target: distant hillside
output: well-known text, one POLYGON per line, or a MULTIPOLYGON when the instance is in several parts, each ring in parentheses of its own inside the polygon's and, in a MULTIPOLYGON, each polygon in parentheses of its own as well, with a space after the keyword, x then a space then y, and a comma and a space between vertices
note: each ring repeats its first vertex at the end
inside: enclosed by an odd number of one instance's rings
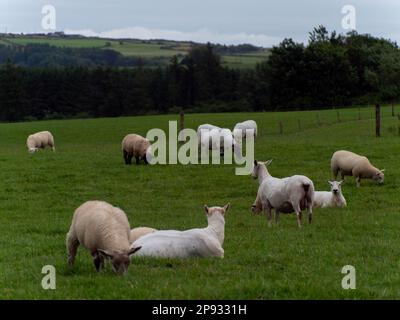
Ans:
MULTIPOLYGON (((109 39, 93 37, 85 37, 78 35, 66 35, 61 32, 50 34, 31 34, 27 35, 7 34, 0 34, 0 45, 17 46, 26 46, 32 44, 46 44, 57 47, 89 49, 95 48, 105 50, 113 50, 126 57, 132 57, 137 59, 132 60, 128 65, 133 64, 139 59, 145 65, 164 65, 168 63, 170 58, 175 55, 184 56, 192 47, 202 45, 194 42, 182 41, 160 40, 117 39, 109 39)), ((251 68, 268 57, 269 53, 269 49, 262 48, 247 44, 231 46, 217 44, 213 45, 215 52, 221 55, 223 64, 233 68, 251 68)))

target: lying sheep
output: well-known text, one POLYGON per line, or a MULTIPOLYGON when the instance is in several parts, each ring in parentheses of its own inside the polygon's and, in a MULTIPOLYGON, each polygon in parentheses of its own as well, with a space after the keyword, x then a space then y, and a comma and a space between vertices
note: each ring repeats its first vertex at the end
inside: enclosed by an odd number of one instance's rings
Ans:
POLYGON ((130 242, 132 243, 138 239, 139 238, 147 234, 154 232, 158 230, 152 228, 146 227, 139 227, 132 229, 130 232, 130 242))
POLYGON ((224 156, 225 149, 233 151, 238 159, 241 159, 241 147, 239 143, 235 140, 233 134, 231 130, 226 128, 221 128, 208 124, 199 126, 197 131, 198 141, 199 146, 201 149, 218 150, 220 151, 220 156, 224 156))
POLYGON ((384 170, 380 170, 372 165, 368 159, 364 156, 361 156, 352 152, 348 151, 341 150, 334 153, 331 160, 331 168, 335 181, 339 172, 340 172, 343 181, 345 176, 354 176, 356 179, 356 184, 358 188, 360 185, 361 178, 368 179, 372 179, 376 182, 380 184, 384 183, 384 170))
POLYGON ((73 266, 79 244, 83 245, 91 254, 97 271, 99 272, 104 266, 104 259, 111 259, 114 272, 121 274, 125 273, 129 267, 130 261, 129 256, 136 252, 141 247, 130 247, 130 228, 128 220, 124 212, 120 209, 102 201, 87 201, 75 210, 70 229, 67 234, 66 241, 68 256, 68 265, 73 266))
POLYGON ((296 175, 281 179, 272 177, 268 172, 267 167, 272 161, 262 162, 255 160, 252 175, 254 179, 259 179, 260 184, 256 200, 251 209, 253 213, 259 213, 263 211, 267 213, 268 223, 270 227, 272 223, 272 209, 275 209, 275 219, 277 224, 279 220, 279 213, 289 213, 296 212, 298 227, 301 227, 301 220, 302 210, 307 209, 308 212, 309 224, 312 220, 312 210, 314 198, 314 184, 308 177, 301 175, 296 175))
POLYGON ((141 237, 131 245, 132 248, 141 247, 141 250, 136 253, 133 257, 138 256, 146 256, 162 258, 178 258, 201 257, 224 257, 224 250, 222 247, 224 241, 225 219, 224 217, 229 208, 229 203, 223 207, 210 207, 204 206, 208 221, 208 226, 205 228, 192 229, 184 231, 166 230, 156 231, 141 237))
POLYGON ((151 161, 152 157, 152 153, 151 144, 149 140, 139 135, 135 134, 129 134, 124 137, 122 142, 122 146, 123 156, 126 164, 131 164, 132 157, 135 157, 136 161, 136 164, 138 164, 141 158, 146 164, 151 161))
POLYGON ((26 142, 27 147, 29 152, 33 153, 39 150, 40 149, 38 148, 43 149, 48 146, 51 147, 53 152, 55 151, 55 147, 53 135, 48 131, 41 131, 43 132, 38 132, 34 134, 29 135, 26 142))
POLYGON ((331 187, 331 192, 325 191, 315 191, 314 196, 314 200, 313 207, 316 208, 339 207, 340 208, 347 206, 347 202, 342 193, 341 186, 343 181, 337 182, 339 181, 328 181, 331 187))
MULTIPOLYGON (((252 132, 255 139, 257 136, 257 125, 255 121, 253 120, 248 120, 236 124, 233 131, 235 134, 235 131, 239 131, 240 133, 241 134, 237 137, 242 136, 240 137, 245 138, 246 136, 246 132, 249 132, 248 130, 252 130, 250 132, 252 132)), ((236 139, 236 134, 235 137, 236 139)))

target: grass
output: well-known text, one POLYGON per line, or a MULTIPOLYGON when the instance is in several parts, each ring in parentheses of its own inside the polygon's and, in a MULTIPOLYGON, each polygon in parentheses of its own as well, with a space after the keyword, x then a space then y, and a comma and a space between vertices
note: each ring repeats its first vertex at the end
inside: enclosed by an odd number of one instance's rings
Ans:
MULTIPOLYGON (((0 44, 7 44, 26 45, 30 43, 43 44, 47 44, 60 47, 87 48, 94 48, 112 49, 119 52, 124 55, 146 58, 169 58, 175 55, 186 55, 191 48, 191 44, 187 42, 160 40, 145 41, 137 40, 118 40, 94 38, 51 38, 44 36, 20 36, 14 37, 0 38, 0 44)), ((251 68, 268 57, 269 51, 266 49, 262 51, 239 55, 222 55, 222 61, 224 65, 234 68, 251 68)))
POLYGON ((314 223, 298 230, 294 215, 282 215, 280 226, 268 228, 265 216, 252 216, 249 209, 256 196, 257 183, 248 176, 234 176, 234 165, 188 165, 124 166, 119 143, 127 132, 144 134, 152 127, 168 129, 168 120, 177 120, 178 116, 173 115, 0 124, 0 299, 295 299, 371 299, 398 298, 400 294, 400 262, 398 258, 400 170, 399 166, 400 140, 397 130, 400 120, 389 116, 391 111, 385 106, 381 139, 374 138, 374 122, 365 118, 373 113, 371 108, 361 110, 365 120, 357 120, 358 109, 341 110, 344 122, 337 123, 336 111, 319 111, 322 126, 315 125, 315 112, 206 114, 186 115, 186 127, 193 127, 206 122, 231 127, 239 120, 256 119, 261 132, 256 142, 256 158, 260 160, 275 158, 269 170, 278 177, 304 173, 313 179, 317 189, 327 190, 330 176, 329 161, 334 150, 350 149, 368 156, 378 167, 386 169, 386 181, 382 187, 369 181, 363 181, 359 190, 350 178, 342 189, 349 205, 343 210, 325 209, 314 210, 314 223), (70 270, 66 265, 65 235, 68 230, 74 209, 88 199, 102 199, 122 208, 127 214, 132 227, 141 225, 164 229, 183 229, 204 226, 206 222, 202 205, 221 205, 231 201, 231 208, 226 217, 225 258, 176 260, 135 259, 125 277, 113 275, 109 264, 103 272, 96 274, 89 254, 80 248, 75 266, 70 270), (46 129, 51 130, 56 138, 57 152, 45 151, 29 155, 24 144, 28 133, 46 129), (57 269, 57 290, 43 290, 41 268, 49 263, 57 269), (341 268, 349 263, 357 270, 357 290, 343 290, 341 268), (277 132, 277 121, 282 121, 286 129, 282 135, 277 132), (305 124, 302 130, 297 130, 298 118, 305 124))

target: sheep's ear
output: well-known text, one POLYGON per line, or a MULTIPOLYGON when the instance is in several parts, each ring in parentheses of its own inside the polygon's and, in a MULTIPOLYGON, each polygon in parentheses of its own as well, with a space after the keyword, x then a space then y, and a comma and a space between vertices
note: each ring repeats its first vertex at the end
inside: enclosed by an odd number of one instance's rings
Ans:
POLYGON ((328 180, 328 182, 332 187, 333 183, 333 182, 328 180))
POLYGON ((204 209, 207 215, 209 213, 209 209, 207 205, 204 205, 204 209))
POLYGON ((258 161, 256 160, 254 160, 254 166, 257 166, 258 165, 258 161))
POLYGON ((271 159, 269 160, 264 163, 266 167, 267 166, 268 166, 272 163, 273 159, 271 159))
POLYGON ((113 259, 111 258, 113 258, 113 254, 111 254, 111 253, 107 251, 102 249, 98 249, 97 251, 102 255, 107 258, 113 259))
POLYGON ((383 172, 386 171, 384 170, 386 169, 383 169, 379 171, 383 172))
POLYGON ((338 185, 343 185, 341 184, 345 181, 342 180, 338 182, 338 185))
POLYGON ((129 256, 134 254, 136 252, 142 248, 140 245, 139 247, 135 247, 130 249, 128 252, 128 254, 129 256))
POLYGON ((228 203, 223 207, 225 214, 227 212, 230 207, 230 203, 228 203))

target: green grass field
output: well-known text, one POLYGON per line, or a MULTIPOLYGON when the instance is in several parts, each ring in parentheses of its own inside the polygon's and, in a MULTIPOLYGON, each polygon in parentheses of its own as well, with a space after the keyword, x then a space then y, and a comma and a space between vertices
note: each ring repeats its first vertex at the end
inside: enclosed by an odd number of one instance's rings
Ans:
POLYGON ((246 119, 256 119, 259 127, 259 136, 256 142, 256 158, 260 160, 274 159, 269 172, 278 177, 304 173, 312 178, 318 190, 328 190, 327 180, 331 178, 329 164, 332 153, 339 149, 349 149, 368 156, 375 165, 386 170, 386 184, 379 186, 370 181, 363 181, 360 189, 356 189, 353 179, 348 178, 343 190, 349 206, 344 209, 315 209, 313 224, 308 225, 303 216, 304 228, 297 229, 295 215, 282 215, 280 225, 268 229, 266 217, 250 215, 250 206, 255 198, 258 186, 249 176, 235 176, 234 165, 183 165, 124 166, 119 144, 126 133, 136 132, 143 135, 152 128, 168 129, 168 120, 177 120, 178 116, 173 115, 0 124, 0 299, 293 299, 367 299, 398 298, 400 294, 399 230, 400 152, 399 119, 390 116, 390 108, 384 107, 382 137, 375 139, 371 108, 363 108, 358 121, 358 109, 340 110, 342 122, 338 122, 336 111, 271 113, 195 114, 186 115, 186 127, 194 127, 205 122, 232 128, 236 122, 246 119), (102 199, 122 208, 127 214, 132 227, 149 226, 161 229, 185 229, 207 225, 202 205, 222 205, 230 201, 231 208, 226 217, 225 258, 176 260, 134 259, 126 276, 115 276, 109 264, 103 272, 96 274, 89 254, 80 247, 75 266, 69 270, 66 261, 65 235, 69 228, 73 212, 79 205, 90 199, 102 199), (57 148, 55 154, 48 150, 32 155, 24 148, 27 134, 44 129, 53 131, 57 148), (45 265, 55 265, 57 272, 57 290, 43 290, 41 269, 45 265), (357 290, 342 290, 342 266, 352 264, 357 271, 357 290), (277 122, 282 120, 284 132, 279 135, 277 122), (318 113, 321 125, 315 124, 318 113), (299 118, 302 126, 298 128, 299 118))
MULTIPOLYGON (((20 36, 18 37, 8 37, 5 39, 0 39, 0 44, 7 44, 26 45, 30 43, 43 44, 48 44, 60 47, 85 48, 94 48, 112 49, 119 52, 124 55, 146 58, 169 58, 175 55, 186 55, 191 48, 191 44, 187 42, 179 42, 163 40, 161 41, 154 40, 150 41, 130 40, 118 40, 94 38, 52 38, 41 36, 30 37, 26 36, 20 36), (164 48, 169 45, 172 48, 164 48)), ((239 55, 222 55, 222 63, 226 66, 234 68, 251 68, 268 57, 269 51, 266 49, 263 51, 239 55)))

